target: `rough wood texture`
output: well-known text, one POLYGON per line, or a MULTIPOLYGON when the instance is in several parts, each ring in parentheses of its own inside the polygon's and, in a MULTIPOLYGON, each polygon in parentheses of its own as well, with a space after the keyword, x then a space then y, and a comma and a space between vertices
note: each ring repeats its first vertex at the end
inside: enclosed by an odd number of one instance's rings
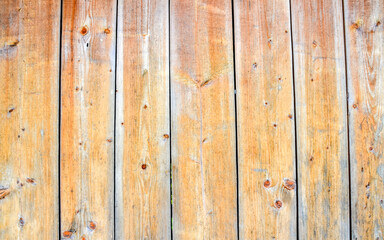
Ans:
POLYGON ((0 239, 58 239, 58 142, 59 51, 60 7, 59 2, 50 0, 27 0, 23 1, 5 0, 1 2, 0 13, 0 141, 0 239))
POLYGON ((242 1, 238 0, 234 1, 235 33, 237 94, 239 174, 239 201, 240 239, 296 239, 295 152, 294 108, 290 24, 290 16, 289 1, 285 0, 242 1))
POLYGON ((0 0, 0 239, 95 239, 297 239, 384 239, 384 139, 382 135, 384 114, 384 0, 130 0, 0 0))
POLYGON ((169 82, 168 0, 146 0, 142 1, 130 0, 119 0, 118 35, 117 95, 116 148, 116 239, 171 239, 170 169, 169 82))
POLYGON ((65 238, 82 239, 113 239, 114 223, 114 142, 114 133, 115 55, 115 44, 116 0, 105 1, 99 0, 84 1, 64 0, 63 5, 62 72, 62 81, 61 148, 61 223, 62 231, 61 235, 65 238))
POLYGON ((171 0, 171 78, 172 140, 172 175, 173 197, 173 230, 175 239, 235 239, 237 235, 236 193, 235 114, 232 44, 231 1, 181 1, 171 0))
POLYGON ((384 108, 383 96, 384 92, 384 35, 383 31, 384 15, 384 2, 380 0, 365 1, 361 0, 345 0, 345 23, 348 77, 350 126, 351 187, 352 209, 352 239, 383 239, 384 235, 384 160, 383 156, 384 139, 382 135, 383 126, 384 108))
POLYGON ((296 98, 298 166, 299 222, 299 239, 349 239, 350 231, 349 222, 348 157, 348 151, 346 107, 346 86, 345 69, 342 2, 337 0, 318 0, 314 1, 300 0, 292 0, 292 9, 293 39, 296 98))

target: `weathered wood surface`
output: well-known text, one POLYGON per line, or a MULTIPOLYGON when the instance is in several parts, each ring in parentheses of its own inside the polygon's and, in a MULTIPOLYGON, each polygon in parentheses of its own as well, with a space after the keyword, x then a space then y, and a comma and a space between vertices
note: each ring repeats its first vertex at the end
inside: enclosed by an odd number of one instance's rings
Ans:
POLYGON ((292 0, 292 15, 294 62, 294 70, 296 103, 298 167, 298 177, 299 239, 349 239, 350 232, 349 221, 349 194, 347 120, 345 64, 343 29, 343 13, 342 2, 337 0, 318 0, 314 1, 298 0, 292 0))
POLYGON ((289 1, 285 0, 248 1, 234 0, 236 67, 238 132, 239 204, 239 222, 240 239, 296 239, 296 233, 295 154, 294 101, 293 88, 289 1))
POLYGON ((118 60, 117 64, 116 139, 116 235, 117 239, 171 239, 170 165, 169 73, 169 51, 168 0, 145 1, 127 0, 120 0, 118 8, 118 60))
POLYGON ((63 238, 82 239, 113 239, 114 225, 114 117, 115 73, 116 0, 103 1, 99 0, 84 1, 64 0, 63 5, 62 62, 61 131, 61 234, 63 238))
POLYGON ((0 123, 0 239, 57 239, 59 222, 58 215, 58 124, 59 68, 60 2, 49 0, 26 0, 22 1, 2 0, 0 6, 0 123))
POLYGON ((170 9, 171 75, 171 91, 172 173, 173 235, 174 239, 237 239, 236 172, 235 111, 234 80, 232 42, 232 18, 230 1, 182 1, 172 0, 170 9))
POLYGON ((384 86, 384 2, 380 0, 235 0, 231 1, 199 0, 104 0, 60 0, 1 0, 0 11, 0 239, 314 239, 384 239, 384 217, 383 102, 384 86))
POLYGON ((384 35, 383 31, 384 13, 384 2, 380 0, 365 1, 361 0, 346 0, 345 5, 345 25, 349 100, 348 98, 349 114, 351 173, 352 234, 352 239, 384 239, 384 160, 383 155, 384 139, 382 135, 384 113, 383 109, 384 105, 383 97, 384 91, 384 35))

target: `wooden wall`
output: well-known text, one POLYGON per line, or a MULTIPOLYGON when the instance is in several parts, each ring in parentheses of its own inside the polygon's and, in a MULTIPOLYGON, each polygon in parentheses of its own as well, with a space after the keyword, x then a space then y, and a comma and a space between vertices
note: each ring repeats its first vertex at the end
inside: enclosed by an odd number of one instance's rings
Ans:
POLYGON ((384 1, 377 0, 140 0, 0 0, 0 239, 277 239, 384 239, 384 1))

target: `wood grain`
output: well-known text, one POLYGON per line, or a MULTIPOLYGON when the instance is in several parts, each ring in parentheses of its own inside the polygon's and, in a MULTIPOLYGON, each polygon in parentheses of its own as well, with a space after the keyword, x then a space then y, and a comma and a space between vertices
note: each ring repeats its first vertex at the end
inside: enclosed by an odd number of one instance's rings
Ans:
POLYGON ((119 1, 118 34, 117 96, 116 147, 116 239, 171 239, 170 167, 169 71, 169 45, 168 4, 167 0, 138 1, 132 0, 119 1))
POLYGON ((349 239, 350 231, 349 223, 348 156, 346 86, 343 28, 343 17, 342 2, 337 0, 318 0, 314 1, 292 0, 292 16, 296 104, 298 164, 299 230, 299 239, 349 239))
POLYGON ((0 167, 0 239, 57 239, 59 226, 58 217, 58 117, 59 91, 59 66, 60 2, 49 0, 23 1, 5 0, 1 2, 0 13, 0 167))
POLYGON ((172 136, 172 174, 173 220, 173 235, 175 239, 233 239, 237 238, 236 189, 236 163, 234 81, 232 47, 232 40, 231 7, 230 1, 180 1, 172 0, 171 5, 171 41, 171 102, 172 118, 171 122, 172 136))
POLYGON ((116 0, 105 1, 97 0, 86 1, 64 0, 63 5, 62 68, 62 91, 61 102, 62 106, 61 123, 61 234, 64 238, 81 239, 113 239, 114 223, 114 119, 115 70, 116 0))
POLYGON ((349 0, 345 2, 345 25, 349 97, 348 102, 350 118, 349 117, 350 141, 351 175, 352 221, 352 239, 384 239, 384 160, 383 155, 384 139, 382 135, 384 111, 384 103, 383 99, 384 89, 384 33, 383 29, 384 17, 384 2, 379 0, 366 1, 358 0, 354 1, 349 0))
POLYGON ((289 1, 285 0, 244 1, 236 0, 234 2, 236 65, 238 132, 239 180, 239 201, 240 239, 296 239, 296 218, 295 145, 294 107, 293 88, 289 1))

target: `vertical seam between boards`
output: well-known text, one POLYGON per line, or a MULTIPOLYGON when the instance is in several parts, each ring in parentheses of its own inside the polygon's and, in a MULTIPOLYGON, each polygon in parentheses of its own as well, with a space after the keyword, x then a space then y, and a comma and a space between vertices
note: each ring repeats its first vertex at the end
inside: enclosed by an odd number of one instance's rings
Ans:
POLYGON ((233 64, 233 68, 234 90, 234 95, 235 119, 235 146, 236 168, 236 208, 237 220, 236 224, 237 232, 237 239, 239 240, 240 238, 240 230, 239 225, 240 221, 239 216, 240 212, 239 211, 239 185, 238 154, 238 132, 237 105, 237 91, 236 70, 236 64, 235 37, 235 29, 234 8, 234 0, 231 0, 231 6, 232 28, 232 46, 233 64))
POLYGON ((292 83, 293 100, 294 116, 294 130, 295 158, 295 167, 296 189, 296 239, 299 240, 299 186, 299 181, 298 176, 299 176, 298 172, 299 168, 298 163, 299 163, 298 158, 298 148, 297 127, 297 119, 296 98, 295 75, 294 58, 294 54, 293 33, 292 8, 292 4, 291 1, 293 0, 289 0, 290 23, 290 31, 291 53, 291 63, 292 69, 291 67, 292 75, 291 73, 292 83))
POLYGON ((114 136, 113 157, 113 188, 113 239, 116 239, 116 141, 116 132, 117 126, 116 122, 117 118, 117 100, 116 102, 117 96, 117 57, 118 51, 117 53, 118 39, 118 6, 119 0, 116 0, 116 5, 115 14, 116 16, 115 23, 115 67, 114 72, 115 70, 114 79, 114 89, 115 87, 114 96, 114 136))
POLYGON ((58 239, 61 239, 61 96, 62 64, 62 46, 63 26, 62 28, 63 22, 63 0, 61 0, 60 3, 60 11, 59 42, 59 80, 58 85, 59 83, 58 90, 58 166, 58 219, 58 224, 59 222, 58 231, 58 239))
POLYGON ((171 240, 173 239, 173 203, 172 198, 173 200, 172 181, 172 116, 171 105, 172 99, 171 92, 172 94, 171 83, 171 33, 170 35, 171 29, 171 21, 170 16, 171 4, 171 0, 168 0, 168 53, 168 81, 169 87, 168 85, 169 109, 169 133, 170 137, 169 154, 169 159, 170 167, 169 165, 170 179, 170 187, 169 185, 170 191, 170 226, 171 240))
POLYGON ((345 3, 344 5, 345 0, 341 0, 342 8, 342 14, 343 22, 342 20, 343 28, 343 33, 344 55, 344 63, 345 77, 346 105, 346 109, 347 113, 346 115, 347 143, 347 153, 348 173, 348 177, 349 207, 349 229, 350 239, 352 239, 352 213, 351 184, 351 168, 350 151, 349 124, 349 93, 348 84, 347 53, 346 35, 345 20, 345 3))

